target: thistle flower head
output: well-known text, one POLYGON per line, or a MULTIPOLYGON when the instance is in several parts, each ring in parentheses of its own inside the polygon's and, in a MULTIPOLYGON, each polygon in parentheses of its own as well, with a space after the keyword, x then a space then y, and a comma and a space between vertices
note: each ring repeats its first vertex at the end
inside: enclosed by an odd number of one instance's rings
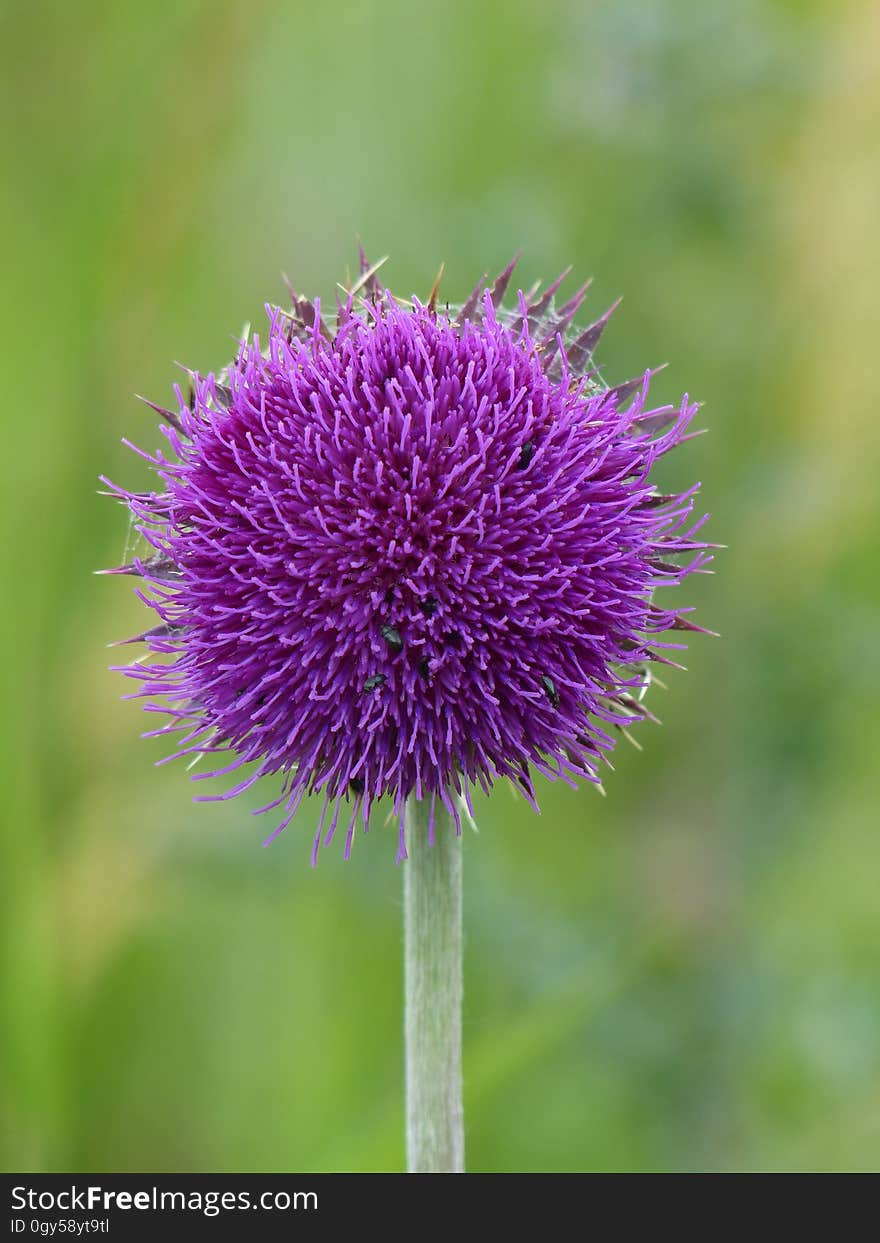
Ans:
POLYGON ((609 389, 589 367, 609 312, 579 334, 570 329, 585 290, 557 309, 554 286, 503 305, 513 266, 456 310, 437 307, 435 290, 426 303, 395 301, 364 261, 362 279, 341 304, 332 329, 315 305, 293 293, 291 312, 271 308, 268 338, 245 341, 226 372, 192 376, 191 393, 164 415, 168 449, 148 456, 162 486, 149 494, 115 489, 153 552, 116 571, 140 575, 159 624, 142 636, 151 656, 124 667, 149 707, 170 717, 155 734, 180 733, 174 755, 225 755, 208 777, 245 770, 219 798, 230 798, 269 774, 282 774, 281 794, 260 811, 281 808, 273 837, 289 823, 306 792, 325 798, 312 856, 343 824, 348 855, 357 819, 367 826, 376 801, 387 795, 400 818, 399 857, 406 855, 402 808, 408 797, 445 803, 458 825, 472 788, 507 778, 534 804, 533 774, 594 781, 618 734, 649 713, 641 701, 651 662, 664 661, 662 632, 697 628, 655 596, 710 559, 690 520, 695 490, 659 496, 649 477, 656 459, 681 442, 696 408, 685 398, 678 407, 648 408, 649 374, 609 389))

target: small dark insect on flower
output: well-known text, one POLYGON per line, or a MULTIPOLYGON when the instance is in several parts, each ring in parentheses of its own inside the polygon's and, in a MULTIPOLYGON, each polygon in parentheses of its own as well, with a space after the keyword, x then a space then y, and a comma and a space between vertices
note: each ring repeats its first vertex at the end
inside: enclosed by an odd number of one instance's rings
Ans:
POLYGON ((554 709, 558 709, 560 703, 559 696, 556 686, 552 678, 547 675, 542 675, 540 678, 541 685, 551 705, 554 709))
POLYGON ((402 651, 403 647, 403 642, 400 633, 393 627, 387 624, 383 624, 380 628, 380 633, 390 651, 396 654, 402 651))
POLYGON ((519 470, 526 470, 531 461, 535 451, 535 445, 530 441, 528 441, 522 446, 517 466, 519 470))
POLYGON ((694 403, 649 408, 649 373, 609 388, 592 359, 610 311, 579 332, 571 327, 586 291, 556 306, 559 284, 505 301, 514 265, 458 307, 438 307, 435 288, 427 303, 395 299, 363 258, 361 276, 329 322, 319 304, 291 292, 291 310, 270 309, 268 336, 243 342, 230 366, 217 375, 192 373, 192 398, 177 388, 177 411, 153 407, 164 420, 165 449, 146 455, 158 478, 154 492, 112 491, 126 503, 151 554, 111 572, 137 575, 160 624, 141 635, 148 654, 123 668, 150 710, 168 713, 159 734, 177 734, 176 756, 223 755, 211 777, 247 768, 230 790, 207 797, 229 798, 271 773, 282 778, 278 832, 287 827, 306 793, 320 793, 325 803, 312 854, 333 837, 344 805, 354 801, 345 841, 349 854, 357 817, 367 828, 376 800, 389 797, 400 821, 398 857, 406 855, 402 813, 408 797, 443 803, 457 824, 473 789, 506 777, 535 804, 532 775, 596 782, 617 733, 649 715, 631 706, 644 683, 646 662, 667 662, 665 632, 699 628, 658 594, 704 568, 711 557, 692 515, 697 488, 659 494, 649 477, 657 460, 686 439, 694 403), (555 712, 535 711, 535 685, 540 685, 555 712), (376 635, 384 641, 388 664, 377 672, 376 635))

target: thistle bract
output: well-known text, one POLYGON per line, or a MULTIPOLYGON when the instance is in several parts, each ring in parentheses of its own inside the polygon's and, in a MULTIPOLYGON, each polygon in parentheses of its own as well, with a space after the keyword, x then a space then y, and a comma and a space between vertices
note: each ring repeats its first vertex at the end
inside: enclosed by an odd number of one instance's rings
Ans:
POLYGON ((513 266, 456 310, 393 298, 366 266, 363 278, 327 323, 319 306, 293 294, 291 311, 271 307, 267 340, 245 340, 227 371, 192 377, 191 392, 164 415, 168 448, 149 456, 162 487, 140 495, 116 488, 152 552, 117 571, 140 575, 159 624, 141 636, 151 655, 124 668, 152 709, 169 714, 159 733, 179 733, 174 755, 223 755, 196 778, 234 773, 232 788, 208 798, 230 798, 269 774, 282 774, 281 794, 261 810, 280 809, 274 836, 289 823, 305 793, 325 798, 312 856, 343 825, 348 855, 359 818, 366 829, 377 800, 387 796, 400 819, 398 857, 405 856, 404 800, 442 800, 458 826, 472 789, 506 777, 534 804, 533 774, 599 782, 599 764, 625 729, 649 713, 642 701, 651 663, 666 659, 659 636, 671 629, 695 629, 684 613, 654 599, 710 559, 690 520, 695 490, 659 496, 649 476, 657 459, 683 440, 695 406, 648 408, 649 373, 611 388, 590 368, 607 314, 579 334, 571 328, 585 290, 557 309, 555 285, 503 304, 513 266))

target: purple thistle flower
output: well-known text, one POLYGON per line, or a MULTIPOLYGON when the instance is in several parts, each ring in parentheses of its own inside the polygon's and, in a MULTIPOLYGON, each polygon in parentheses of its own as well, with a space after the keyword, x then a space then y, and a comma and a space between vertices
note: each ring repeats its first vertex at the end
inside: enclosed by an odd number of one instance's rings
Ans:
POLYGON ((266 348, 254 337, 221 376, 194 374, 188 401, 177 389, 178 412, 160 409, 170 452, 147 455, 163 486, 145 495, 116 488, 154 554, 108 572, 139 574, 160 624, 140 636, 154 658, 123 667, 151 711, 166 712, 171 720, 149 736, 181 732, 174 756, 229 753, 229 762, 196 778, 247 770, 231 790, 207 798, 230 799, 268 774, 282 774, 281 795, 259 811, 283 807, 283 818, 269 841, 288 825, 306 792, 325 796, 312 856, 346 819, 346 858, 359 815, 366 830, 375 801, 387 795, 400 820, 398 858, 406 857, 403 806, 409 796, 430 801, 442 800, 460 832, 460 808, 470 808, 470 789, 508 777, 535 807, 532 769, 551 778, 599 780, 599 763, 615 745, 615 734, 650 714, 641 700, 651 662, 669 663, 659 636, 669 630, 697 630, 685 613, 654 602, 654 592, 704 567, 711 557, 690 520, 696 489, 660 496, 649 479, 655 460, 683 441, 696 408, 685 396, 679 407, 647 408, 650 374, 608 389, 589 365, 610 311, 578 335, 569 329, 587 287, 558 310, 553 303, 558 281, 540 297, 519 293, 515 309, 502 306, 513 265, 456 311, 436 307, 436 286, 427 304, 395 301, 362 259, 363 275, 329 328, 315 305, 293 293, 291 313, 271 308, 266 348))

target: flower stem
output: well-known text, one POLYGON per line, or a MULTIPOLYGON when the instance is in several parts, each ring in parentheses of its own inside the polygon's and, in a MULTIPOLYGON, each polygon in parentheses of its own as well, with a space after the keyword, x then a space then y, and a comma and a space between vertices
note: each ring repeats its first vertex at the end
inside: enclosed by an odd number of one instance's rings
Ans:
POLYGON ((408 1170, 412 1173, 464 1172, 464 1140, 461 1063, 462 1028, 462 843, 446 810, 438 802, 433 846, 429 845, 429 803, 409 799, 406 810, 408 858, 403 865, 404 884, 406 1097, 408 1170))

